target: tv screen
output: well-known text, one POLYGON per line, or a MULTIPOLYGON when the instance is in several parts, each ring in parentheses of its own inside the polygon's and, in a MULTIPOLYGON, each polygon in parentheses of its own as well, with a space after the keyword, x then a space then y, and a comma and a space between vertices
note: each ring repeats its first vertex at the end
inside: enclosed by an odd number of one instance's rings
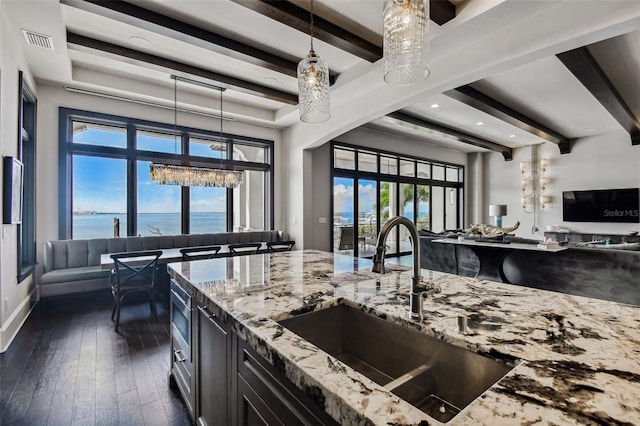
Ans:
POLYGON ((630 189, 592 190, 586 191, 567 191, 563 192, 563 221, 568 222, 609 222, 632 223, 640 223, 640 188, 632 188, 630 189))

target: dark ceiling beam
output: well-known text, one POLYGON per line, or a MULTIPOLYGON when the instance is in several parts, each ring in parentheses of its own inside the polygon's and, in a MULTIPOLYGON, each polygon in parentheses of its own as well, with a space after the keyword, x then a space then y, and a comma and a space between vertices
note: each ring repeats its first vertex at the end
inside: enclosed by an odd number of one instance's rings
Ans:
POLYGON ((561 154, 565 154, 570 153, 571 145, 571 140, 528 117, 469 86, 465 85, 444 93, 445 95, 469 106, 484 112, 516 127, 524 131, 535 135, 547 141, 558 145, 561 154))
POLYGON ((629 134, 633 145, 640 145, 640 120, 635 116, 586 47, 582 47, 573 50, 558 54, 557 57, 564 65, 604 107, 612 117, 616 119, 629 134))
MULTIPOLYGON (((314 37, 340 49, 370 62, 375 62, 382 57, 382 48, 355 35, 314 14, 314 37)), ((288 1, 250 0, 232 0, 233 2, 297 30, 308 34, 310 29, 310 12, 288 1)))
POLYGON ((406 113, 397 111, 386 115, 388 117, 439 132, 456 138, 458 142, 460 142, 479 147, 502 154, 506 162, 513 159, 513 149, 497 143, 486 140, 470 134, 465 133, 425 119, 416 117, 406 113))
POLYGON ((292 105, 298 105, 298 95, 278 90, 198 67, 173 60, 120 46, 73 33, 67 31, 67 42, 70 49, 87 50, 94 53, 96 51, 118 56, 142 63, 154 65, 168 71, 176 71, 214 81, 228 86, 230 89, 292 105))
MULTIPOLYGON (((366 40, 314 14, 314 37, 342 50, 373 63, 382 58, 383 54, 382 47, 366 40)), ((304 33, 309 33, 310 16, 308 11, 288 1, 278 0, 232 0, 233 2, 248 8, 262 15, 282 23, 304 33)), ((455 6, 447 0, 430 0, 430 19, 441 26, 455 17, 455 6)))
POLYGON ((430 0, 430 20, 437 24, 441 26, 455 18, 456 14, 456 8, 454 4, 447 0, 430 0))
MULTIPOLYGON (((61 0, 62 4, 156 33, 177 40, 257 66, 265 68, 297 79, 297 67, 299 61, 295 58, 287 59, 198 27, 123 1, 83 0, 61 0)), ((335 75, 330 75, 331 85, 335 80, 335 75)))

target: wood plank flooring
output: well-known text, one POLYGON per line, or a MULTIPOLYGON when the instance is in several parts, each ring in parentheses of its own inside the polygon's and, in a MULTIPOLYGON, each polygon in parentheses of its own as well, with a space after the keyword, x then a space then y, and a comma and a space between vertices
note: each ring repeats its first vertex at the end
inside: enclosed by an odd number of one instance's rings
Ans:
POLYGON ((8 350, 0 356, 0 425, 190 425, 190 417, 179 394, 169 389, 167 376, 170 360, 169 335, 169 313, 158 303, 158 321, 153 321, 148 303, 142 299, 122 307, 119 334, 110 319, 112 295, 106 291, 69 296, 61 296, 40 301, 8 350))

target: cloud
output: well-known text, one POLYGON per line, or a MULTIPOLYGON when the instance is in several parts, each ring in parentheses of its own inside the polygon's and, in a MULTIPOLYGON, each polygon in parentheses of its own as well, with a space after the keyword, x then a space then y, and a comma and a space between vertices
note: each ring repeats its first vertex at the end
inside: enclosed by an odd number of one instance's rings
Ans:
POLYGON ((347 186, 343 184, 338 184, 333 186, 334 194, 334 212, 348 212, 353 211, 353 186, 347 186))

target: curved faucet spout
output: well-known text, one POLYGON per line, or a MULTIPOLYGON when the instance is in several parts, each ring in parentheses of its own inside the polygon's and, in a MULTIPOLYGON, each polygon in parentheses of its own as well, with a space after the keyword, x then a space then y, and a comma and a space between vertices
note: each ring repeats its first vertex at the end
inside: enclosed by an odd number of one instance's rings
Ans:
POLYGON ((420 294, 424 286, 420 284, 421 279, 420 272, 420 244, 417 229, 414 223, 405 217, 401 216, 396 216, 391 218, 386 222, 383 225, 378 236, 373 263, 371 270, 373 272, 385 274, 384 260, 386 248, 386 240, 391 230, 397 225, 403 224, 409 231, 412 245, 413 261, 413 272, 410 298, 411 316, 415 318, 419 318, 421 314, 420 304, 420 294))

